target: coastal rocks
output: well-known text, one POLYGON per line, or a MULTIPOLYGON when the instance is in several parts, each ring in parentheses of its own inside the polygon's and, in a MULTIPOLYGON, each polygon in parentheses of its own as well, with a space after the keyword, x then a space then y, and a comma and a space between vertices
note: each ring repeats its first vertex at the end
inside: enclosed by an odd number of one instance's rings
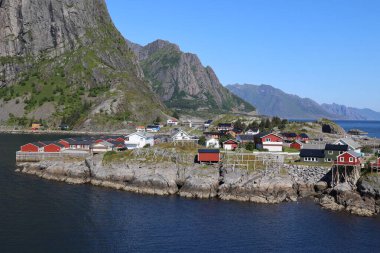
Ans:
POLYGON ((301 197, 305 197, 314 196, 316 193, 316 185, 319 185, 317 189, 322 185, 321 181, 326 175, 331 168, 325 167, 311 166, 289 165, 284 165, 284 168, 289 174, 293 179, 294 183, 294 187, 297 191, 298 195, 301 197))
POLYGON ((274 176, 266 175, 264 171, 252 171, 254 172, 238 169, 224 169, 222 173, 223 177, 223 183, 219 188, 219 197, 224 200, 230 200, 249 201, 259 203, 279 203, 284 201, 297 200, 297 193, 293 188, 293 181, 289 175, 278 175, 274 176))
POLYGON ((18 165, 19 171, 23 173, 34 175, 38 176, 45 179, 50 180, 65 182, 71 184, 81 184, 89 182, 90 171, 83 161, 77 162, 72 162, 68 163, 63 161, 44 161, 40 163, 23 163, 18 165))
POLYGON ((212 198, 217 196, 218 189, 219 185, 219 168, 214 166, 212 167, 187 168, 178 170, 178 178, 177 183, 180 187, 178 194, 183 197, 194 198, 212 198))
POLYGON ((92 179, 91 182, 94 185, 107 187, 139 193, 162 195, 168 195, 175 194, 178 190, 176 181, 177 177, 177 168, 171 163, 149 164, 141 164, 138 162, 107 164, 102 163, 102 156, 94 156, 94 158, 85 160, 90 167, 92 179))
POLYGON ((342 183, 335 187, 330 191, 328 195, 323 195, 320 200, 320 205, 326 209, 335 210, 345 210, 353 214, 361 216, 371 216, 375 215, 378 211, 376 205, 375 199, 363 196, 362 196, 357 192, 347 183, 342 183))

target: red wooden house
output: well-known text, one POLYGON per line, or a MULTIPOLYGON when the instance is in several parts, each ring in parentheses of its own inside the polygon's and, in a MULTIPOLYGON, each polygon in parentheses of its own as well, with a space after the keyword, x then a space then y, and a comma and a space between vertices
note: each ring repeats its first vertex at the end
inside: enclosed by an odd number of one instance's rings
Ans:
POLYGON ((281 152, 282 150, 283 142, 283 138, 278 135, 273 133, 268 133, 264 132, 255 136, 255 143, 257 148, 260 149, 266 149, 271 152, 281 152))
POLYGON ((356 166, 362 164, 361 155, 353 151, 348 151, 343 153, 338 156, 336 161, 335 162, 336 165, 356 166))
POLYGON ((35 143, 29 143, 24 145, 20 147, 20 151, 23 152, 43 152, 43 148, 45 145, 41 143, 37 142, 35 143))
POLYGON ((228 140, 224 142, 223 143, 223 149, 228 150, 234 150, 238 148, 238 142, 234 140, 230 140, 232 139, 228 140))
POLYGON ((216 163, 220 162, 220 151, 217 149, 199 149, 198 152, 198 157, 197 159, 199 163, 216 163))
POLYGON ((294 142, 290 144, 290 148, 297 149, 297 150, 301 150, 303 146, 303 143, 297 140, 297 141, 294 142))
POLYGON ((297 140, 302 141, 300 142, 308 143, 310 139, 308 135, 304 133, 302 133, 297 136, 297 140))
POLYGON ((60 152, 65 149, 65 146, 59 143, 50 143, 43 147, 43 151, 46 152, 55 153, 60 152))

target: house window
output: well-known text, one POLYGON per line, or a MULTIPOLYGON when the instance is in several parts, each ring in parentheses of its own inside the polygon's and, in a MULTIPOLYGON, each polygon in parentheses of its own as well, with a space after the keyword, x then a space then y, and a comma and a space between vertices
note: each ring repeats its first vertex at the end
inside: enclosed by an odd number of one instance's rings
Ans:
POLYGON ((328 151, 328 154, 331 154, 329 155, 333 154, 333 151, 328 151))
POLYGON ((354 162, 354 158, 352 157, 350 157, 349 160, 349 162, 354 162))
POLYGON ((326 157, 325 162, 331 162, 331 158, 327 158, 326 157))
POLYGON ((343 154, 343 151, 340 151, 339 154, 343 154))
POLYGON ((266 138, 266 142, 271 142, 271 139, 270 138, 266 138))
POLYGON ((342 162, 344 162, 344 157, 340 157, 339 161, 342 162))

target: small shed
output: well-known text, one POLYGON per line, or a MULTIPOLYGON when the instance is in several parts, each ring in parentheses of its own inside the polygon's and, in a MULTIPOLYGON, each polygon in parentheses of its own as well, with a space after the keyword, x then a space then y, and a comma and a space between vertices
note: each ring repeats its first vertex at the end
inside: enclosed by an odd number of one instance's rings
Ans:
POLYGON ((217 149, 199 149, 198 152, 198 162, 201 163, 216 163, 220 162, 220 151, 217 149))
POLYGON ((65 146, 59 143, 50 143, 43 147, 43 151, 45 152, 52 153, 56 153, 60 152, 65 149, 65 146))
POLYGON ((290 144, 290 148, 297 149, 297 150, 301 150, 303 146, 303 143, 297 140, 297 141, 294 142, 290 144))
POLYGON ((44 145, 41 143, 37 142, 35 143, 29 143, 22 146, 21 145, 20 151, 23 152, 34 152, 32 153, 38 152, 42 152, 43 150, 44 145))

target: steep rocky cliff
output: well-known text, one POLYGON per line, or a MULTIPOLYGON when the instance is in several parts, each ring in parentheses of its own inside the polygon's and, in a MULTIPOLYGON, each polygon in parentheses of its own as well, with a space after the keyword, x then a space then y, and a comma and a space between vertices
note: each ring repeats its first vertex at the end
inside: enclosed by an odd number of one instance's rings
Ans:
POLYGON ((50 124, 57 125, 62 121, 79 126, 114 126, 123 120, 132 119, 142 121, 148 121, 161 114, 165 110, 163 105, 152 91, 149 83, 143 80, 143 74, 135 56, 126 43, 124 39, 114 26, 107 10, 105 0, 0 0, 0 88, 0 120, 7 120, 12 119, 24 122, 26 118, 47 119, 50 124))
POLYGON ((197 56, 194 54, 182 52, 178 46, 169 42, 161 40, 157 40, 143 47, 128 41, 130 47, 136 54, 140 62, 146 78, 150 80, 153 88, 161 98, 164 103, 170 108, 191 111, 210 111, 214 112, 221 111, 254 111, 254 107, 231 93, 221 85, 216 75, 211 67, 204 67, 197 56))

